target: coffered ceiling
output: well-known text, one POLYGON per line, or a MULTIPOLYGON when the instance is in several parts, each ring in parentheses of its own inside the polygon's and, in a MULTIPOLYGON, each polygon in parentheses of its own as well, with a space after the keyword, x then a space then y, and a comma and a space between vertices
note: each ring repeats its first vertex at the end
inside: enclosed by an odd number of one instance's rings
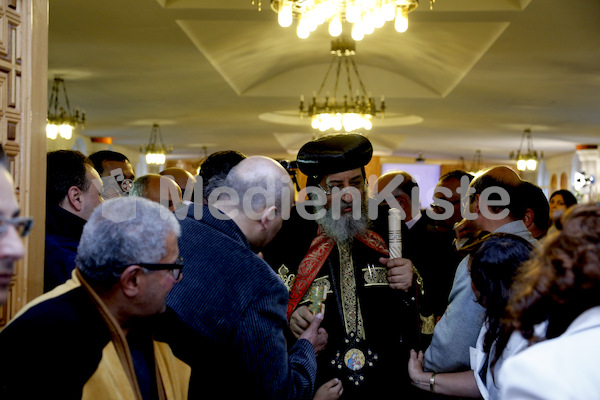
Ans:
MULTIPOLYGON (((173 157, 198 158, 217 150, 234 149, 247 153, 292 158, 297 148, 313 136, 308 119, 296 118, 300 94, 310 97, 318 89, 330 63, 330 39, 326 27, 321 27, 306 40, 297 39, 294 28, 280 28, 267 0, 263 0, 261 13, 249 0, 108 0, 98 1, 50 0, 49 81, 57 74, 65 78, 71 103, 85 109, 88 118, 83 135, 112 137, 115 144, 138 148, 148 140, 153 122, 159 123, 166 142, 174 147, 173 157)), ((600 0, 437 0, 431 11, 427 0, 421 0, 418 8, 409 15, 410 26, 407 32, 399 35, 390 23, 356 44, 355 60, 364 84, 376 99, 385 95, 386 109, 385 119, 376 119, 369 134, 379 154, 414 158, 421 152, 427 160, 456 161, 461 157, 470 160, 479 149, 485 161, 507 161, 509 152, 518 149, 524 129, 531 128, 535 150, 542 150, 546 157, 572 151, 577 144, 600 144, 600 0)))

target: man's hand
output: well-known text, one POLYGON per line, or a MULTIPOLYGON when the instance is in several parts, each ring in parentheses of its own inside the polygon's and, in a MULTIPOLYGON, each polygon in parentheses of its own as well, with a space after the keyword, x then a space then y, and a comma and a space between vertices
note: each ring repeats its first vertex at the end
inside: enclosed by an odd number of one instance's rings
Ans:
POLYGON ((392 259, 386 258, 380 258, 379 261, 388 268, 387 279, 389 284, 392 289, 400 289, 406 291, 408 291, 412 285, 413 279, 413 264, 409 259, 401 258, 392 259))
POLYGON ((297 340, 310 325, 314 318, 314 316, 308 308, 307 306, 301 306, 296 309, 293 313, 290 319, 290 328, 297 340))
POLYGON ((324 328, 320 328, 320 325, 323 319, 323 314, 319 313, 314 317, 312 321, 308 327, 299 337, 299 339, 306 339, 310 341, 313 346, 315 350, 315 356, 326 347, 328 336, 324 328))

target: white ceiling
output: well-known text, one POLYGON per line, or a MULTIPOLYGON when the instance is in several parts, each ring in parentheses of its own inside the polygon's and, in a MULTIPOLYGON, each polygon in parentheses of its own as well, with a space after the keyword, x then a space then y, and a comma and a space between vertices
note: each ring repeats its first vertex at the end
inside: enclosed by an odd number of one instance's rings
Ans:
MULTIPOLYGON (((276 14, 270 10, 269 0, 263 0, 261 13, 249 0, 50 0, 49 83, 57 73, 66 80, 71 104, 86 110, 87 120, 84 136, 112 136, 114 143, 137 149, 148 140, 153 122, 159 123, 166 143, 174 146, 174 156, 200 158, 207 152, 234 148, 245 153, 292 158, 295 150, 312 136, 307 118, 292 125, 270 122, 295 118, 300 94, 308 98, 319 88, 331 59, 328 28, 322 26, 306 40, 297 39, 294 28, 279 28, 276 14)), ((421 0, 419 8, 410 14, 410 27, 405 34, 396 33, 390 23, 357 44, 356 62, 364 84, 376 99, 385 95, 387 120, 376 120, 369 135, 379 153, 413 158, 422 152, 427 160, 457 161, 461 156, 470 161, 480 149, 484 161, 507 161, 509 152, 519 148, 523 129, 532 129, 534 147, 548 156, 574 151, 576 144, 600 144, 600 0, 437 0, 432 11, 427 0, 421 0)))

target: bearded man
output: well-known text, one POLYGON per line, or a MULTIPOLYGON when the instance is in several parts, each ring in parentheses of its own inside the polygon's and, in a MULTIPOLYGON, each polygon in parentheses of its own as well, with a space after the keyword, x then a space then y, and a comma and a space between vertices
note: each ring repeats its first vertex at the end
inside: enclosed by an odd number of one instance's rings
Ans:
MULTIPOLYGON (((326 292, 324 303, 325 316, 322 325, 329 334, 328 346, 318 355, 317 386, 336 378, 343 382, 343 399, 366 398, 414 398, 405 365, 411 346, 414 347, 418 330, 418 318, 414 302, 413 267, 410 260, 402 258, 389 259, 387 246, 382 236, 387 238, 387 232, 376 233, 370 229, 367 188, 364 166, 371 160, 373 149, 368 139, 358 134, 334 134, 309 142, 300 149, 297 158, 299 169, 308 176, 307 190, 310 201, 296 205, 275 240, 264 251, 265 259, 278 273, 290 291, 288 313, 291 334, 296 338, 306 330, 320 306, 315 298, 320 289, 326 292)), ((387 219, 387 214, 379 217, 387 219)))

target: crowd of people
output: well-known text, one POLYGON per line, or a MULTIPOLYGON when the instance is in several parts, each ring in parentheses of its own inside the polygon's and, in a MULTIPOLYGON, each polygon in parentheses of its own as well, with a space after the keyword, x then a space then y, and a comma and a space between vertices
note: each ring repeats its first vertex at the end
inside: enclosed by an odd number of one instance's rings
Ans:
MULTIPOLYGON (((131 162, 122 154, 105 150, 86 156, 72 149, 48 152, 44 294, 27 304, 0 332, 0 399, 198 399, 213 390, 228 398, 293 399, 443 399, 449 397, 495 399, 600 399, 599 375, 593 364, 600 354, 594 340, 600 332, 600 206, 580 203, 567 189, 555 192, 547 199, 542 189, 503 165, 472 173, 456 169, 440 177, 429 208, 420 208, 418 180, 404 170, 381 174, 371 192, 364 169, 374 155, 370 140, 359 134, 330 134, 304 144, 297 154, 296 166, 306 177, 306 198, 296 198, 297 182, 287 163, 230 150, 213 153, 204 160, 197 176, 177 167, 136 178, 131 162)), ((20 216, 4 154, 0 149, 0 304, 7 300, 15 263, 25 255, 21 239, 32 229, 33 220, 20 216)))

